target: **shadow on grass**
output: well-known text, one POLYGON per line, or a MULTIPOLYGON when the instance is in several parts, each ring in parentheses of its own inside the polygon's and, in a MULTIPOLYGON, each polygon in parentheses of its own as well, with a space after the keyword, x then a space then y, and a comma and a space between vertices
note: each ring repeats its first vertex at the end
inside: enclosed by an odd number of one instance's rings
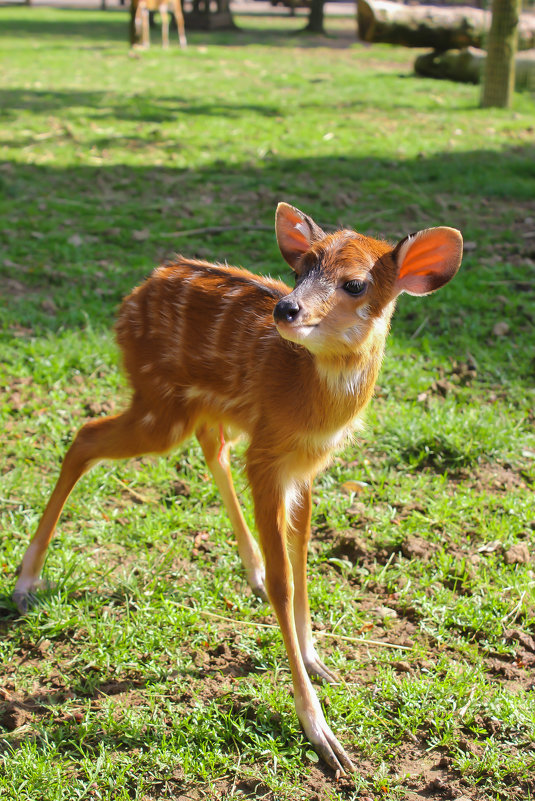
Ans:
MULTIPOLYGON (((131 97, 98 91, 38 91, 31 89, 0 89, 0 120, 16 119, 19 111, 30 110, 35 114, 46 114, 60 110, 71 108, 85 107, 87 118, 101 119, 110 116, 117 120, 124 120, 144 122, 173 122, 182 116, 231 117, 241 117, 245 112, 270 117, 283 113, 281 107, 262 104, 242 104, 223 101, 208 103, 191 103, 174 96, 146 97, 139 96, 131 97)), ((108 145, 112 140, 116 145, 121 143, 121 138, 105 140, 108 145)), ((3 140, 1 144, 13 146, 18 143, 3 140)), ((98 142, 94 140, 93 145, 98 147, 98 142)), ((29 139, 26 144, 37 141, 29 139)))
MULTIPOLYGON (((0 236, 3 247, 2 280, 4 340, 14 333, 21 335, 93 325, 110 328, 117 303, 157 262, 177 249, 189 256, 227 261, 290 279, 271 232, 276 204, 282 198, 304 209, 322 224, 341 224, 394 241, 412 230, 442 224, 458 227, 471 243, 458 278, 443 291, 423 300, 402 299, 394 325, 394 335, 412 351, 428 338, 427 348, 453 358, 464 358, 468 352, 487 361, 495 359, 503 375, 514 374, 531 385, 535 366, 532 362, 535 314, 533 271, 535 246, 529 222, 535 211, 532 192, 535 175, 535 146, 531 144, 496 152, 489 150, 441 153, 409 159, 358 157, 318 157, 283 159, 269 153, 263 159, 235 165, 220 160, 196 171, 163 166, 109 165, 56 167, 0 163, 0 190, 5 200, 5 227, 0 236), (510 331, 504 346, 494 349, 492 330, 505 305, 510 331)), ((188 107, 181 109, 178 101, 163 97, 158 108, 173 104, 172 114, 219 113, 214 108, 188 107)), ((42 94, 43 112, 52 104, 77 102, 78 93, 64 96, 42 94)), ((21 93, 17 102, 34 104, 40 100, 21 93)), ((133 148, 143 147, 143 141, 130 143, 133 148)))
MULTIPOLYGON (((128 31, 129 9, 120 14, 106 12, 105 16, 100 12, 93 12, 87 9, 54 9, 54 19, 48 18, 49 9, 38 8, 10 7, 0 8, 0 39, 16 37, 20 39, 26 38, 38 40, 60 37, 83 40, 84 47, 95 46, 95 41, 110 42, 122 42, 128 47, 128 31), (25 11, 29 11, 29 15, 25 16, 25 11)), ((63 49, 59 42, 55 45, 63 49)))
MULTIPOLYGON (((20 112, 28 110, 35 114, 48 114, 64 110, 83 109, 83 120, 114 120, 155 123, 178 122, 189 117, 224 118, 239 118, 246 114, 255 114, 283 119, 287 116, 288 105, 283 97, 278 104, 256 103, 238 103, 220 99, 207 102, 194 102, 180 98, 179 93, 167 95, 153 95, 127 94, 97 90, 91 91, 39 90, 27 88, 0 88, 0 122, 16 120, 20 112)), ((393 76, 396 81, 401 77, 410 79, 411 75, 387 76, 381 72, 375 74, 371 70, 367 78, 377 81, 377 96, 374 107, 376 112, 397 110, 401 111, 414 110, 414 105, 410 100, 396 99, 384 90, 385 83, 393 76)), ((322 108, 335 114, 356 112, 369 109, 369 100, 356 96, 342 104, 335 98, 323 101, 322 108)), ((301 109, 318 108, 312 93, 310 103, 301 103, 301 109)), ((19 140, 13 141, 4 138, 0 144, 12 147, 20 144, 19 140)), ((99 140, 85 139, 86 145, 99 146, 99 140)), ((29 136, 24 142, 25 146, 36 142, 29 136)), ((312 88, 316 78, 310 78, 312 88)), ((121 143, 119 137, 114 144, 121 143)))

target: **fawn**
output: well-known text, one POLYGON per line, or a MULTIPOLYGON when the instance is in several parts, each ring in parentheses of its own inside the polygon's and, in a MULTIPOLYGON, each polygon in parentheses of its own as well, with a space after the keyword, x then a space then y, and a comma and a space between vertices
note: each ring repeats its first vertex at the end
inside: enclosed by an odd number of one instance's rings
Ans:
MULTIPOLYGON (((162 46, 166 49, 169 45, 169 22, 168 3, 163 0, 139 0, 135 14, 135 24, 137 32, 141 32, 142 48, 150 48, 149 12, 159 10, 161 18, 162 30, 162 46)), ((171 0, 172 7, 178 30, 179 41, 181 48, 185 48, 187 44, 182 6, 182 0, 171 0)))
POLYGON ((327 235, 309 216, 283 202, 276 211, 276 234, 281 253, 296 275, 295 289, 241 269, 181 258, 158 268, 123 301, 115 328, 133 393, 130 407, 121 414, 88 422, 79 431, 65 457, 58 481, 35 534, 24 556, 13 598, 22 614, 30 605, 49 543, 65 501, 78 479, 98 461, 167 451, 195 432, 228 512, 251 590, 271 602, 282 632, 291 671, 297 715, 310 742, 337 774, 354 771, 353 764, 327 723, 309 675, 334 684, 338 678, 318 657, 313 641, 307 589, 306 569, 311 520, 311 485, 316 474, 328 463, 331 452, 349 437, 372 394, 398 294, 428 295, 448 282, 456 274, 462 258, 462 236, 449 226, 427 229, 403 238, 395 247, 345 229, 327 235), (249 437, 246 468, 253 499, 261 552, 246 525, 233 487, 229 459, 229 447, 241 432, 249 437))

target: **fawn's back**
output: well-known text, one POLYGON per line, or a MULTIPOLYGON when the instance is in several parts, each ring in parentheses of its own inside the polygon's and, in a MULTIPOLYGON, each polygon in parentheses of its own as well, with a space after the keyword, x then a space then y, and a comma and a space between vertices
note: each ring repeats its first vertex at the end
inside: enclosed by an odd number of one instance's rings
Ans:
POLYGON ((244 432, 252 434, 262 413, 263 399, 262 386, 269 366, 280 357, 281 339, 273 325, 273 310, 278 301, 291 290, 281 282, 258 277, 244 270, 192 260, 179 259, 174 263, 156 269, 148 279, 125 299, 120 310, 116 330, 128 375, 136 394, 147 407, 147 424, 157 424, 157 419, 176 413, 188 433, 201 418, 217 419, 239 427, 244 432))

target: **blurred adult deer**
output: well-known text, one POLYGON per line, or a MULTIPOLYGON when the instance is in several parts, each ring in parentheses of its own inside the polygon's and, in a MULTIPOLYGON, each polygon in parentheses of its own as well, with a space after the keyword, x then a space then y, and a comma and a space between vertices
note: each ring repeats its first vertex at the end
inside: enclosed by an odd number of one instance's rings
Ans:
MULTIPOLYGON (((169 12, 168 14, 169 3, 164 0, 139 0, 135 14, 135 21, 136 29, 141 38, 142 47, 149 48, 150 44, 149 12, 159 10, 161 18, 162 30, 162 46, 166 49, 169 45, 169 12)), ((179 41, 181 48, 185 48, 187 44, 182 6, 181 0, 171 0, 171 4, 178 30, 179 41)))
POLYGON ((296 711, 307 736, 323 759, 337 772, 353 771, 351 760, 327 723, 309 676, 336 683, 338 677, 320 660, 313 642, 307 590, 306 567, 311 518, 311 489, 314 476, 328 463, 331 452, 350 436, 372 394, 381 363, 392 314, 398 294, 426 295, 447 283, 459 269, 462 253, 461 233, 449 227, 426 229, 406 237, 394 246, 345 229, 326 235, 310 217, 284 202, 279 204, 276 215, 276 233, 281 253, 295 273, 296 288, 240 269, 181 258, 157 269, 122 302, 116 330, 133 393, 130 408, 118 415, 89 422, 80 429, 64 460, 61 473, 35 535, 24 556, 13 598, 19 610, 24 613, 39 582, 39 574, 62 507, 77 480, 99 460, 132 457, 150 452, 164 453, 195 432, 228 512, 249 584, 255 594, 268 597, 280 625, 292 674, 296 711), (242 432, 250 438, 245 463, 253 498, 261 552, 246 526, 233 486, 229 464, 230 444, 242 432))

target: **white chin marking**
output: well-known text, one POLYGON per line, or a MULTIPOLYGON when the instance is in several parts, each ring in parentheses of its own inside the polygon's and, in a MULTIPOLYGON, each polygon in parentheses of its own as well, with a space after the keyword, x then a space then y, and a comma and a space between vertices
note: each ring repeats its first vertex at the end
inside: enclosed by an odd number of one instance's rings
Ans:
POLYGON ((300 326, 296 328, 296 331, 297 335, 305 337, 309 336, 316 327, 312 325, 308 326, 304 325, 305 326, 300 326))
POLYGON ((317 326, 313 325, 301 325, 295 326, 277 325, 277 329, 282 337, 295 342, 298 342, 307 337, 312 333, 317 326))

